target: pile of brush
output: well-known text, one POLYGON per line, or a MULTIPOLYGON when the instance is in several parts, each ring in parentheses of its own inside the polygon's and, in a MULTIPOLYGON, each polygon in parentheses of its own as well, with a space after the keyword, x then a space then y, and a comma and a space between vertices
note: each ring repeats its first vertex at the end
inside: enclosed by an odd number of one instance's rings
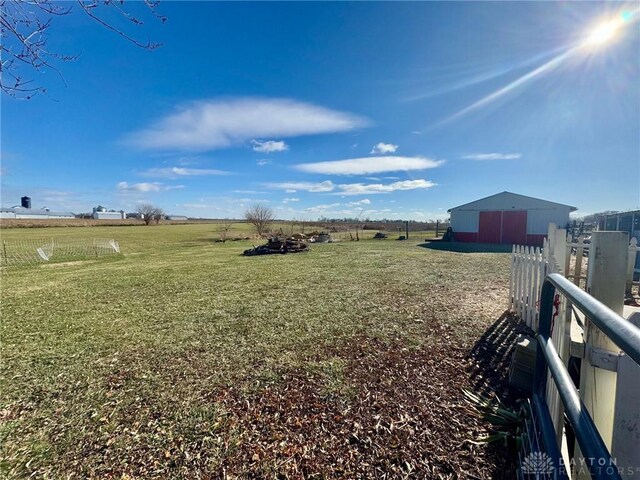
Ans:
POLYGON ((243 255, 248 256, 274 254, 280 254, 304 252, 309 250, 308 245, 303 241, 293 238, 289 238, 271 237, 265 245, 258 246, 244 251, 243 255))

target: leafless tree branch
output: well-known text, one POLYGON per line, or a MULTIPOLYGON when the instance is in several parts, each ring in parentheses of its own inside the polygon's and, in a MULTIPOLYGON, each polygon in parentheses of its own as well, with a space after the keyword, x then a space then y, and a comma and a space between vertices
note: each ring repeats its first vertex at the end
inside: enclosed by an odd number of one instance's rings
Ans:
MULTIPOLYGON (((78 56, 74 54, 67 54, 50 51, 47 47, 48 39, 48 31, 56 17, 61 17, 72 13, 74 6, 54 0, 0 0, 0 88, 4 94, 17 98, 28 99, 39 93, 46 93, 46 88, 36 84, 32 78, 37 73, 49 70, 57 73, 66 86, 64 78, 56 63, 76 60, 78 56)), ((110 8, 117 11, 121 16, 136 26, 143 26, 143 21, 133 15, 124 8, 125 0, 76 0, 78 6, 89 18, 140 48, 151 50, 158 48, 163 44, 149 41, 143 42, 127 32, 104 20, 98 13, 99 8, 110 8)), ((152 17, 164 23, 167 19, 156 11, 160 0, 143 0, 152 17)))
POLYGON ((274 212, 270 207, 260 204, 256 204, 249 208, 245 213, 245 219, 254 226, 258 235, 262 235, 266 232, 268 225, 274 220, 274 212))

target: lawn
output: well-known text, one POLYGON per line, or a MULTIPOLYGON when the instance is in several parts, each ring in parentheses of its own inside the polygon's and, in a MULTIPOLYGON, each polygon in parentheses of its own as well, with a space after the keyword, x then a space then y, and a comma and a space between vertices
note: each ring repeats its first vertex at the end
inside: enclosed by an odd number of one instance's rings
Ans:
POLYGON ((123 255, 2 270, 2 402, 0 414, 2 441, 1 473, 8 478, 249 478, 367 478, 500 478, 508 461, 496 446, 470 443, 492 427, 470 413, 461 391, 474 385, 477 363, 470 354, 485 331, 499 318, 506 306, 509 257, 506 253, 464 253, 420 247, 421 237, 403 243, 389 239, 314 245, 308 253, 254 257, 239 256, 256 241, 218 242, 215 224, 2 230, 5 241, 38 237, 113 238, 119 241, 123 255))

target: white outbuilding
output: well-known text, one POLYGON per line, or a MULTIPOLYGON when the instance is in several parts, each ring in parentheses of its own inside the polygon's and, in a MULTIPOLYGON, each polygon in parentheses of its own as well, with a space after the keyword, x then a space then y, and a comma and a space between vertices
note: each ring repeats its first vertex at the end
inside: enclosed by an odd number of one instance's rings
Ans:
POLYGON ((541 246, 544 238, 548 231, 548 223, 554 223, 558 226, 563 228, 568 225, 570 212, 577 210, 577 207, 512 193, 506 191, 449 209, 450 217, 450 223, 455 241, 481 243, 513 244, 541 246))

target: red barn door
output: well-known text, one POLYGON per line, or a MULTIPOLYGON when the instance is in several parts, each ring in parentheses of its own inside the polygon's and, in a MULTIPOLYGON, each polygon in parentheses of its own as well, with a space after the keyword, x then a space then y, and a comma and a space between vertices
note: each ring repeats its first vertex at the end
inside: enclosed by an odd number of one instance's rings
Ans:
POLYGON ((502 231, 501 244, 510 244, 527 245, 527 211, 502 211, 502 231))
POLYGON ((479 214, 479 221, 478 242, 483 243, 500 243, 501 235, 502 211, 481 211, 479 214))

